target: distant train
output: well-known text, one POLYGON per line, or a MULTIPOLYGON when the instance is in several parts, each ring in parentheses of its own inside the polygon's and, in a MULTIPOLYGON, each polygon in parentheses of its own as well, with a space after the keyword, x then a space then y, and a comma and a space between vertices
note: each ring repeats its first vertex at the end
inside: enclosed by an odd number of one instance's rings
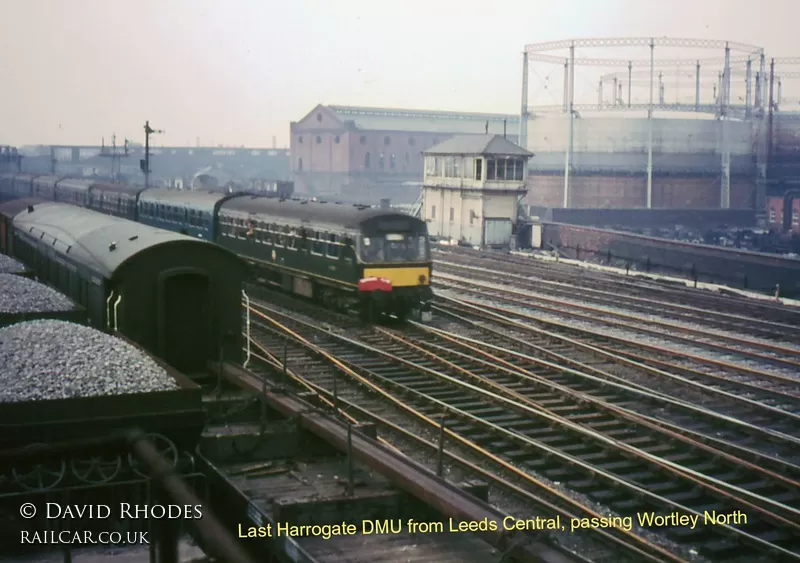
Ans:
POLYGON ((241 256, 252 266, 254 276, 286 291, 313 299, 328 307, 343 310, 357 310, 366 321, 387 314, 403 319, 415 314, 429 312, 432 295, 430 286, 432 266, 426 222, 396 211, 375 209, 366 206, 287 199, 287 194, 277 192, 269 194, 192 192, 99 183, 88 180, 21 174, 0 174, 0 201, 32 197, 71 204, 171 231, 215 242, 241 256))

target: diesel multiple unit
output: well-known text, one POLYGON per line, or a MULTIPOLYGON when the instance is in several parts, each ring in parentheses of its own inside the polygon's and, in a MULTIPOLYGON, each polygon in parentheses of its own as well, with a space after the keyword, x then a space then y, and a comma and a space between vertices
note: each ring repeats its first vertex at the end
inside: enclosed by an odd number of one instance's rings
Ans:
POLYGON ((292 293, 311 298, 331 308, 357 309, 365 319, 388 313, 402 319, 414 312, 426 312, 431 304, 431 261, 426 222, 396 211, 328 202, 291 200, 278 193, 270 194, 190 192, 97 183, 87 180, 17 174, 0 175, 0 200, 34 197, 68 203, 192 237, 212 241, 244 258, 251 265, 251 273, 257 278, 292 293))

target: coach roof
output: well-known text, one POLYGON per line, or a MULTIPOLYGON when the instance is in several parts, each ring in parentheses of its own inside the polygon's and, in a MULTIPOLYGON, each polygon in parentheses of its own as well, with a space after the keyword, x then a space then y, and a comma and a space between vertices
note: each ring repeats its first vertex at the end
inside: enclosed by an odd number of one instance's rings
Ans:
POLYGON ((228 196, 221 193, 217 193, 197 191, 171 190, 160 188, 149 188, 141 193, 139 197, 139 201, 145 203, 154 203, 175 206, 186 207, 206 211, 213 211, 217 203, 228 196))
POLYGON ((419 220, 401 212, 355 205, 325 202, 302 201, 247 195, 241 195, 230 199, 221 206, 221 212, 228 212, 247 215, 255 214, 284 219, 293 219, 301 223, 334 225, 343 227, 356 229, 365 222, 376 217, 400 216, 415 221, 419 220))
POLYGON ((112 278, 117 270, 130 259, 157 246, 172 244, 190 245, 197 250, 220 252, 235 257, 229 251, 205 241, 103 214, 68 204, 49 202, 35 205, 18 213, 13 219, 14 227, 37 238, 44 235, 44 240, 53 245, 59 252, 64 253, 108 278, 112 278))

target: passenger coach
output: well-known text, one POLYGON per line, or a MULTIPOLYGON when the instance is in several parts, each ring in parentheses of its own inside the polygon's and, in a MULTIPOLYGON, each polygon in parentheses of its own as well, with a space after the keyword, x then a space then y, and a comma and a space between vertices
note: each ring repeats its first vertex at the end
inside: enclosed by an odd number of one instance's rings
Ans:
POLYGON ((208 242, 62 203, 31 201, 14 216, 11 254, 34 270, 41 280, 49 283, 87 309, 91 325, 102 330, 122 333, 182 372, 189 374, 205 370, 208 360, 217 359, 221 350, 227 360, 240 362, 243 342, 241 332, 241 297, 244 263, 229 251, 208 242))

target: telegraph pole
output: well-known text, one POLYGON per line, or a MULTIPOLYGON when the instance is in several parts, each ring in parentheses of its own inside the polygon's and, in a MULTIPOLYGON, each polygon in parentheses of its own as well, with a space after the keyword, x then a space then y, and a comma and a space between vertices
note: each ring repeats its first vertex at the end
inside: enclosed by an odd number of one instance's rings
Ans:
POLYGON ((105 146, 103 138, 102 143, 100 156, 111 158, 111 177, 112 181, 117 181, 118 177, 121 172, 121 167, 120 158, 129 156, 128 142, 125 138, 123 148, 121 152, 117 151, 116 141, 116 136, 115 133, 112 137, 112 145, 110 149, 105 146))
POLYGON ((154 130, 149 125, 149 121, 146 121, 144 128, 145 134, 145 158, 140 161, 140 167, 145 176, 145 188, 149 188, 149 179, 151 171, 150 166, 149 140, 151 134, 165 133, 163 130, 154 130))

